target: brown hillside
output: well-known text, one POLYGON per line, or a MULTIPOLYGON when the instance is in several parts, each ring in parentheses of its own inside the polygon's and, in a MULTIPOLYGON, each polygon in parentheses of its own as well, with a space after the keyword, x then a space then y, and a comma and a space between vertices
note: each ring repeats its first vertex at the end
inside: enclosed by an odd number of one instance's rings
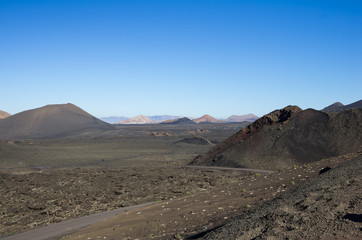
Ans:
POLYGON ((203 156, 199 156, 190 164, 199 165, 209 165, 273 169, 277 169, 296 164, 301 164, 319 160, 322 158, 344 154, 350 152, 355 152, 362 149, 361 129, 362 109, 352 109, 336 114, 329 115, 325 113, 311 109, 303 111, 298 106, 289 106, 283 109, 277 110, 264 116, 215 147, 203 156))
POLYGON ((224 122, 224 121, 216 119, 213 117, 209 115, 206 114, 201 117, 193 120, 195 123, 220 123, 224 122))
POLYGON ((39 108, 22 112, 11 116, 5 119, 0 122, 0 139, 10 139, 33 138, 52 138, 63 137, 73 133, 89 129, 110 130, 114 128, 112 126, 96 118, 73 104, 60 104, 58 105, 49 105, 39 108))
POLYGON ((8 112, 2 111, 0 109, 0 119, 1 119, 11 116, 11 114, 7 113, 8 112))

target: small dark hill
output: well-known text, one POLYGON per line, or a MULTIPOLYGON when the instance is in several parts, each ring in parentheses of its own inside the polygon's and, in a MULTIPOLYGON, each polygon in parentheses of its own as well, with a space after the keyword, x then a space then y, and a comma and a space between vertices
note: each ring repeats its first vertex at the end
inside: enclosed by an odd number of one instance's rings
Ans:
POLYGON ((162 124, 195 124, 195 122, 186 117, 182 117, 184 118, 180 118, 171 120, 164 121, 160 123, 162 124))
POLYGON ((338 112, 343 111, 349 109, 355 108, 359 108, 362 109, 362 100, 360 100, 353 103, 346 105, 343 104, 339 102, 334 103, 321 110, 321 111, 326 112, 338 112))
POLYGON ((12 115, 4 111, 2 111, 0 109, 0 119, 3 119, 8 117, 12 115))
POLYGON ((194 137, 190 138, 185 138, 181 140, 176 142, 177 143, 183 143, 199 145, 210 145, 214 144, 212 143, 207 139, 203 137, 194 137))
POLYGON ((361 124, 362 116, 362 109, 353 109, 330 115, 322 112, 311 109, 303 111, 298 106, 289 106, 283 109, 274 111, 264 116, 215 147, 203 156, 199 156, 193 160, 191 164, 198 165, 208 165, 257 168, 270 169, 277 169, 296 164, 300 165, 306 163, 320 160, 321 158, 330 157, 352 152, 358 151, 362 149, 362 128, 361 124))
POLYGON ((321 111, 326 112, 337 112, 342 111, 345 106, 345 105, 339 102, 336 102, 328 106, 321 110, 321 111))
POLYGON ((110 130, 114 129, 112 126, 96 118, 73 104, 60 104, 58 105, 49 105, 39 108, 22 112, 11 116, 0 121, 0 139, 11 139, 34 138, 53 138, 64 137, 71 134, 89 129, 95 130, 110 130))

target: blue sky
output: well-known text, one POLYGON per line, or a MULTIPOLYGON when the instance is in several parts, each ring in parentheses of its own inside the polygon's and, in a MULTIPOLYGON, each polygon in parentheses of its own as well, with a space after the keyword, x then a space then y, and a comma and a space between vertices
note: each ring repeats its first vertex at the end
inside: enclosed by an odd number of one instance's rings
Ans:
POLYGON ((278 0, 220 1, 206 0, 144 0, 76 0, 46 0, 38 1, 0 0, 0 109, 12 114, 25 110, 51 104, 72 102, 97 117, 114 116, 134 116, 140 114, 152 115, 165 114, 191 116, 200 116, 206 113, 220 118, 235 114, 255 113, 260 116, 278 108, 291 104, 306 108, 320 109, 336 101, 348 104, 361 99, 362 79, 362 1, 278 0))

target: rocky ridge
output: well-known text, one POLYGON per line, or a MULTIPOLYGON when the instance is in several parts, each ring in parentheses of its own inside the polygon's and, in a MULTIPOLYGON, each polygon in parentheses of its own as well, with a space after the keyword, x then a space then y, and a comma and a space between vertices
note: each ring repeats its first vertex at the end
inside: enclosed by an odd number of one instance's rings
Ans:
POLYGON ((330 115, 326 113, 310 109, 302 111, 298 106, 289 106, 283 109, 274 111, 262 117, 250 125, 216 146, 207 153, 194 159, 190 164, 197 165, 208 165, 275 169, 296 164, 302 164, 319 160, 326 157, 330 157, 358 151, 362 148, 362 128, 361 124, 362 114, 362 109, 351 109, 335 114, 330 115))

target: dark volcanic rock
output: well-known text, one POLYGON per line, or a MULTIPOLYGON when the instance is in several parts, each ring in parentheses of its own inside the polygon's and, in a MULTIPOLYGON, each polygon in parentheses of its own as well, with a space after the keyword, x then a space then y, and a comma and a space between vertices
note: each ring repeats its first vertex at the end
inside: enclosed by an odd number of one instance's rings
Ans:
POLYGON ((264 116, 215 147, 210 151, 204 155, 198 157, 190 164, 199 165, 209 165, 239 167, 259 168, 270 169, 277 169, 296 164, 298 165, 319 160, 323 158, 335 156, 351 152, 356 152, 362 149, 362 141, 361 136, 362 128, 361 124, 362 114, 362 109, 352 109, 336 114, 329 115, 329 114, 311 109, 303 111, 299 108, 295 106, 289 106, 283 109, 274 111, 264 116))
POLYGON ((362 233, 360 227, 362 205, 360 199, 362 160, 362 155, 359 156, 323 174, 304 183, 298 187, 288 191, 279 197, 245 213, 236 219, 225 225, 217 229, 206 234, 202 239, 362 239, 362 233))

